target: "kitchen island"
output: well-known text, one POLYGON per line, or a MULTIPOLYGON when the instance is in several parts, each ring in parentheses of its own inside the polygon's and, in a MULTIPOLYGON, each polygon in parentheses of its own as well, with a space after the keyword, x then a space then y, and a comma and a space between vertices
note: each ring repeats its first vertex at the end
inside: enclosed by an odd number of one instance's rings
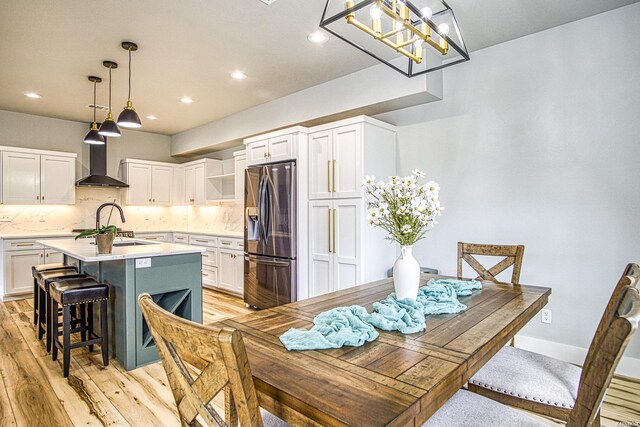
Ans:
POLYGON ((109 313, 110 353, 127 371, 159 360, 150 332, 137 303, 138 295, 145 292, 151 294, 155 302, 165 309, 181 317, 197 322, 202 323, 202 254, 205 248, 180 244, 147 242, 143 240, 120 238, 115 240, 112 254, 98 254, 94 239, 89 238, 80 240, 66 239, 43 240, 36 243, 63 253, 65 264, 76 266, 79 271, 95 277, 99 282, 107 284, 110 290, 109 313))

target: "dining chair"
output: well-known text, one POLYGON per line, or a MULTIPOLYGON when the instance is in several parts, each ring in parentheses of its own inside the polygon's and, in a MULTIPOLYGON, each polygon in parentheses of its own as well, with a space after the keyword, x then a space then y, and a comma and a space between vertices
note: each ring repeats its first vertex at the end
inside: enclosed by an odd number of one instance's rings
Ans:
POLYGON ((487 280, 495 282, 501 282, 495 277, 508 268, 513 265, 512 276, 510 282, 518 286, 519 281, 525 245, 502 245, 466 243, 458 242, 458 256, 457 275, 460 280, 463 276, 463 260, 479 274, 476 280, 487 280), (505 257, 492 267, 487 270, 473 255, 499 257, 505 257))
POLYGON ((624 351, 640 320, 640 294, 637 288, 640 277, 640 266, 630 263, 615 287, 596 332, 589 349, 582 369, 572 364, 529 351, 512 347, 504 347, 469 380, 468 390, 509 405, 565 421, 568 426, 600 426, 600 407, 614 372, 624 351))
POLYGON ((274 427, 284 427, 289 425, 270 413, 259 408, 258 400, 243 340, 239 331, 231 328, 214 328, 189 321, 166 311, 156 304, 148 293, 143 293, 138 298, 138 302, 159 353, 175 399, 181 422, 183 426, 211 426, 237 426, 239 420, 241 426, 274 427), (225 420, 218 414, 211 402, 223 390, 225 399, 225 420), (204 367, 197 375, 186 365, 195 363, 199 367, 204 367))

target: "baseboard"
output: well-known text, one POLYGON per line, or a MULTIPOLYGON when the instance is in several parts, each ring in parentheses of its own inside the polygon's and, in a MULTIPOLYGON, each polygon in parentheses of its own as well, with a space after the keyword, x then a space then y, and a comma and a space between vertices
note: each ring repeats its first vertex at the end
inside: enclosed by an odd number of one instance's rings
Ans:
MULTIPOLYGON (((516 347, 535 352, 578 365, 582 365, 586 356, 587 349, 532 337, 521 335, 516 335, 515 342, 516 347)), ((636 379, 640 379, 640 359, 623 356, 616 370, 616 374, 636 379)))

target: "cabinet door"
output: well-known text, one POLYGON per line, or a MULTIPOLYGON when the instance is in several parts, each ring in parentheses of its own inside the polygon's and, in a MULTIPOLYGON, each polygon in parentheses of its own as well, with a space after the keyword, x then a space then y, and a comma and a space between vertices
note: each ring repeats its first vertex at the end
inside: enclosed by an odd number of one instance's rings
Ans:
POLYGON ((247 155, 246 161, 248 166, 250 165, 259 164, 267 162, 268 144, 268 140, 263 140, 254 142, 247 145, 246 149, 247 155))
POLYGON ((14 152, 2 152, 2 185, 3 189, 2 198, 3 203, 26 204, 40 204, 40 155, 14 152))
POLYGON ((276 162, 289 160, 294 158, 293 153, 293 135, 285 135, 283 136, 269 139, 268 156, 268 162, 276 162))
MULTIPOLYGON (((333 166, 336 170, 332 173, 335 180, 333 198, 362 197, 362 154, 361 125, 356 124, 333 129, 333 166)), ((394 156, 394 152, 388 154, 394 156)))
POLYGON ((32 265, 42 264, 44 261, 44 252, 41 248, 40 250, 31 250, 8 252, 5 253, 5 295, 12 295, 33 292, 33 277, 31 271, 32 265))
POLYGON ((195 166, 191 166, 184 169, 184 202, 187 204, 193 204, 195 201, 195 166))
POLYGON ((146 164, 128 163, 126 164, 127 182, 129 186, 126 199, 128 205, 148 205, 152 204, 151 190, 152 180, 151 166, 146 164))
POLYGON ((40 158, 40 183, 41 203, 56 204, 75 204, 75 158, 57 156, 43 155, 40 158))
POLYGON ((244 183, 246 164, 246 156, 236 156, 234 159, 235 182, 234 180, 235 188, 235 203, 242 205, 244 204, 244 183))
POLYGON ((46 249, 44 250, 45 258, 45 262, 46 264, 53 263, 63 263, 63 257, 64 259, 63 253, 52 249, 46 249))
POLYGON ((169 166, 152 166, 151 193, 152 203, 155 205, 170 205, 172 201, 172 196, 173 167, 169 166))
POLYGON ((335 237, 334 249, 333 284, 334 291, 352 287, 361 283, 362 279, 361 274, 361 238, 362 204, 361 199, 351 199, 349 200, 334 200, 333 217, 336 221, 332 221, 332 232, 335 237))
POLYGON ((235 276, 234 281, 234 292, 240 295, 244 295, 244 269, 245 263, 244 256, 242 252, 236 252, 234 260, 235 276))
POLYGON ((194 166, 194 203, 197 205, 205 205, 207 200, 206 195, 206 182, 205 165, 202 164, 194 166))
POLYGON ((314 133, 310 135, 309 144, 309 199, 324 199, 332 197, 332 153, 332 130, 314 133))
POLYGON ((218 286, 228 291, 235 292, 236 271, 235 262, 236 251, 229 250, 220 248, 222 249, 218 249, 218 286))
POLYGON ((333 272, 332 241, 333 237, 331 231, 332 211, 333 201, 314 201, 309 203, 309 297, 325 294, 333 290, 332 283, 333 272))

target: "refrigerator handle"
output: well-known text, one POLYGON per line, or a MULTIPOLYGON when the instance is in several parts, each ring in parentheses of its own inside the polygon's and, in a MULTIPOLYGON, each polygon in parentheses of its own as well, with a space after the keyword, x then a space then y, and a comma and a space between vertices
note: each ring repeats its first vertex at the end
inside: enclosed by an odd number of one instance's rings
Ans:
POLYGON ((264 224, 265 212, 264 213, 265 197, 265 191, 266 175, 262 175, 259 185, 258 200, 258 230, 261 241, 262 239, 266 243, 264 224))
POLYGON ((262 264, 274 266, 289 267, 290 263, 279 261, 266 260, 251 256, 245 255, 245 261, 254 262, 256 262, 262 264))
POLYGON ((267 174, 265 181, 265 203, 266 207, 265 212, 266 213, 265 218, 264 232, 265 238, 265 243, 268 241, 271 223, 272 199, 272 193, 270 190, 270 180, 267 174))

